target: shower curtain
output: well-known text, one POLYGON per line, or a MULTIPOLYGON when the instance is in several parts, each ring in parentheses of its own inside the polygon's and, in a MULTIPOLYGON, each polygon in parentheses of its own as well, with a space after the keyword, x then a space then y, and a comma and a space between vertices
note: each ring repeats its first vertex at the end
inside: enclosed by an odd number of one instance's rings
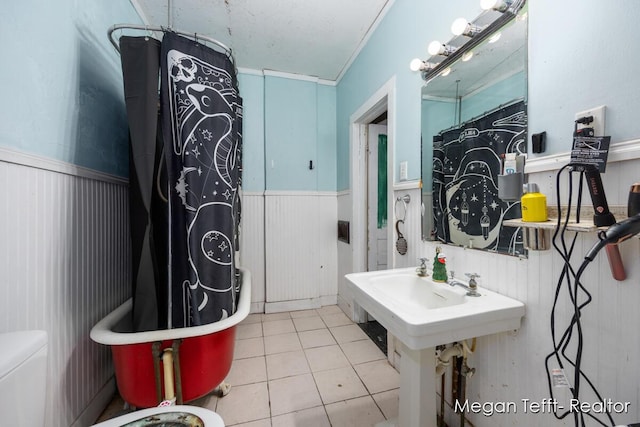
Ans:
POLYGON ((520 218, 520 202, 507 202, 498 198, 497 177, 501 173, 501 155, 508 153, 526 153, 526 133, 527 115, 524 101, 517 101, 486 113, 454 128, 443 131, 434 138, 433 167, 433 209, 436 239, 469 247, 471 239, 474 248, 483 248, 516 255, 525 253, 520 229, 502 226, 503 219, 520 218))
POLYGON ((161 97, 162 125, 169 184, 169 216, 170 220, 169 245, 169 311, 168 325, 173 328, 206 324, 223 319, 235 312, 239 283, 235 257, 238 246, 239 204, 242 102, 239 96, 234 65, 226 55, 173 33, 166 33, 162 41, 161 64, 161 97))
POLYGON ((236 254, 239 248, 242 125, 242 102, 239 95, 234 65, 226 55, 168 31, 161 42, 149 37, 120 37, 120 43, 127 112, 130 130, 130 212, 131 216, 133 312, 134 331, 139 331, 194 326, 214 322, 233 314, 239 289, 239 273, 236 267, 236 254), (158 78, 160 72, 160 100, 158 94, 158 78))

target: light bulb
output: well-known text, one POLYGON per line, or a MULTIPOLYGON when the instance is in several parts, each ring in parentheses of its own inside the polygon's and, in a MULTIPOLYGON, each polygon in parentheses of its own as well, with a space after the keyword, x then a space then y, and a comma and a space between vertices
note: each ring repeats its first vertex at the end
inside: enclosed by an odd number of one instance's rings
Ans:
POLYGON ((488 39, 488 43, 494 43, 498 41, 501 37, 501 32, 497 32, 488 39))
POLYGON ((423 61, 417 57, 410 62, 410 69, 415 72, 419 71, 423 65, 423 61))
POLYGON ((459 36, 463 34, 467 31, 467 29, 469 26, 469 22, 464 18, 457 18, 453 23, 451 27, 451 30, 454 35, 459 36))
POLYGON ((483 10, 490 10, 492 9, 498 11, 503 12, 509 7, 510 3, 510 1, 508 2, 504 0, 481 0, 480 5, 483 10))
POLYGON ((473 51, 467 51, 469 52, 465 52, 462 57, 462 61, 465 62, 469 61, 473 56, 474 55, 473 51))
POLYGON ((451 70, 450 66, 449 68, 448 66, 446 69, 442 71, 441 76, 444 77, 448 76, 450 74, 451 70))
POLYGON ((428 53, 431 55, 438 55, 444 51, 443 45, 440 42, 436 40, 431 42, 428 46, 428 53))

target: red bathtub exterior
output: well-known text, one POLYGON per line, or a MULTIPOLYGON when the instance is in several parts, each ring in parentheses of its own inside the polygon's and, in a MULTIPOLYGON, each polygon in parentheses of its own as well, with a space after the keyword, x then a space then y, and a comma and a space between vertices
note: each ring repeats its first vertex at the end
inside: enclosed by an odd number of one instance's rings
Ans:
MULTIPOLYGON (((183 339, 179 349, 180 371, 184 404, 207 394, 214 390, 224 379, 228 375, 233 359, 235 336, 235 326, 212 334, 186 338, 183 339)), ((138 408, 147 408, 157 406, 156 389, 152 348, 153 342, 111 346, 118 389, 121 396, 128 403, 138 408)), ((162 349, 172 347, 173 340, 162 341, 162 349)), ((160 364, 162 378, 162 360, 160 364)))

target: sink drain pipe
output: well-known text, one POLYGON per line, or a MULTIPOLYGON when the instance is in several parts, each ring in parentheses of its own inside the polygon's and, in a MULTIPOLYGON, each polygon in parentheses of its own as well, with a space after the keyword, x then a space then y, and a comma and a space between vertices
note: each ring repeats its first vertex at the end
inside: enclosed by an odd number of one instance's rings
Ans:
MULTIPOLYGON (((441 425, 444 425, 444 402, 445 384, 444 373, 451 364, 451 359, 456 358, 456 369, 458 373, 457 390, 458 388, 458 400, 461 401, 465 399, 466 379, 471 377, 475 372, 475 368, 469 368, 467 364, 467 357, 475 351, 476 343, 476 338, 473 338, 470 348, 466 340, 454 344, 441 351, 436 360, 436 375, 442 375, 441 386, 441 425)), ((460 426, 463 427, 465 423, 464 412, 460 412, 460 426)))

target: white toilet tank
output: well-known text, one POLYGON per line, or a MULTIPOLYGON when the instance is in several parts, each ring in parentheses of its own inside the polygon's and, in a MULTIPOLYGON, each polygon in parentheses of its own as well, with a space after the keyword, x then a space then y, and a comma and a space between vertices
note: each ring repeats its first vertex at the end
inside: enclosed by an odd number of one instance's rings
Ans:
POLYGON ((45 414, 47 366, 47 333, 43 331, 19 331, 21 332, 0 333, 0 412, 4 421, 16 426, 43 426, 45 414))

